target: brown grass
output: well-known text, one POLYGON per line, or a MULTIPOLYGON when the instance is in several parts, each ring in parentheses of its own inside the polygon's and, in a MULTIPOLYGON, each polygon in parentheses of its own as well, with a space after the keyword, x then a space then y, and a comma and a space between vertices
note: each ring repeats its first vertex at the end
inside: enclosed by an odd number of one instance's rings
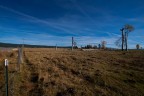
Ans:
MULTIPOLYGON (((16 87, 14 92, 15 96, 143 96, 144 94, 144 51, 131 51, 127 52, 115 51, 78 51, 80 50, 71 51, 68 49, 60 49, 56 51, 53 49, 35 48, 30 49, 25 49, 24 56, 24 64, 21 65, 21 69, 19 74, 17 74, 14 80, 16 87)), ((10 54, 6 56, 11 60, 12 60, 13 66, 16 61, 17 56, 15 52, 10 54)), ((2 68, 1 71, 2 73, 2 68)))

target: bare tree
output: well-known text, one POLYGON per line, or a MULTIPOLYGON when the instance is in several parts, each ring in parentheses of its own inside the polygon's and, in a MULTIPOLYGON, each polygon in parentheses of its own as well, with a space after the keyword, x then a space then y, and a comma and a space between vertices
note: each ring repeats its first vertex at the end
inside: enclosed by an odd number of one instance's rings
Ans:
POLYGON ((105 49, 106 47, 107 42, 106 41, 102 41, 101 43, 102 47, 102 49, 105 49))
POLYGON ((136 49, 140 49, 140 45, 138 43, 136 46, 136 49))
POLYGON ((126 24, 124 27, 125 34, 124 35, 125 39, 124 42, 125 40, 126 52, 128 49, 128 41, 127 43, 128 39, 128 34, 134 30, 134 27, 132 25, 126 24))
POLYGON ((119 38, 118 40, 115 41, 115 44, 116 46, 121 47, 123 52, 123 49, 124 47, 122 42, 124 42, 122 41, 122 37, 119 38), (121 42, 122 41, 122 42, 121 42))
MULTIPOLYGON (((124 36, 124 28, 123 28, 119 30, 123 31, 122 32, 122 37, 120 38, 122 42, 121 46, 122 48, 122 52, 124 48, 124 39, 125 41, 124 36)), ((119 40, 118 39, 118 41, 119 41, 119 40)))
POLYGON ((122 32, 122 36, 115 42, 116 46, 120 47, 120 45, 123 52, 124 48, 125 47, 126 52, 128 49, 128 41, 127 43, 128 39, 128 34, 134 30, 134 27, 131 25, 127 24, 121 29, 119 30, 122 32))
POLYGON ((77 45, 76 41, 74 41, 73 45, 76 50, 78 48, 77 45))

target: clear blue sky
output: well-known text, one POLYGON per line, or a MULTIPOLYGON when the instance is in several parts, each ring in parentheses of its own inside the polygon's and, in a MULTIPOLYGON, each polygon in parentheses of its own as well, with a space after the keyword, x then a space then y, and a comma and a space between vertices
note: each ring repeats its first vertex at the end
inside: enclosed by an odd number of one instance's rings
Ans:
POLYGON ((135 44, 140 44, 143 48, 144 46, 144 6, 144 0, 0 0, 0 42, 17 43, 19 44, 22 43, 23 39, 26 44, 50 45, 56 45, 54 44, 70 46, 71 44, 71 37, 74 36, 76 41, 79 46, 88 44, 93 43, 99 43, 103 40, 107 41, 108 46, 116 47, 114 43, 121 35, 120 29, 126 24, 130 24, 134 26, 135 30, 129 34, 129 38, 128 42, 129 44, 129 48, 135 48, 135 44))

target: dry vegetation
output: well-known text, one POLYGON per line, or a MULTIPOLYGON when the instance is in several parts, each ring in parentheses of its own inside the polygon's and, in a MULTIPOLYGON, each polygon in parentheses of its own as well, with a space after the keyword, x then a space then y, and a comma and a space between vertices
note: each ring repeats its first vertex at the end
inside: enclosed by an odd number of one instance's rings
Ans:
POLYGON ((5 96, 5 72, 4 59, 8 59, 9 61, 9 67, 8 65, 9 69, 9 86, 12 86, 14 81, 15 81, 14 78, 14 74, 15 76, 16 79, 17 77, 15 74, 17 74, 16 69, 17 71, 16 67, 17 69, 17 52, 11 52, 13 51, 9 52, 5 51, 1 52, 0 50, 0 96, 5 96))
POLYGON ((74 51, 60 49, 56 51, 53 49, 38 49, 25 49, 24 54, 24 62, 21 66, 20 72, 15 72, 16 64, 17 54, 16 52, 12 52, 0 54, 0 61, 1 59, 0 68, 0 90, 1 96, 4 96, 4 67, 2 64, 2 60, 7 57, 10 61, 11 68, 9 73, 16 73, 15 77, 13 80, 14 92, 14 96, 144 96, 144 51, 130 51, 126 52, 116 51, 82 51, 78 50, 74 51))

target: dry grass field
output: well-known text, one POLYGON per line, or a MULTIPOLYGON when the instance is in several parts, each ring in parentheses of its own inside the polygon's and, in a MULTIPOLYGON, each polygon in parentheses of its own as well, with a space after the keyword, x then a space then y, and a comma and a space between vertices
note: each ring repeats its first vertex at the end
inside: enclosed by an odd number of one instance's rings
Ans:
MULTIPOLYGON (((5 96, 4 77, 4 64, 2 63, 4 58, 9 59, 9 75, 16 73, 13 79, 13 83, 14 89, 13 96, 144 96, 144 51, 130 51, 126 52, 116 51, 104 51, 100 50, 88 51, 83 51, 77 50, 71 51, 67 49, 60 49, 56 51, 54 49, 34 48, 25 49, 24 54, 24 63, 20 67, 20 71, 14 71, 17 66, 17 52, 10 52, 0 53, 0 88, 0 96, 5 96)), ((12 83, 10 82, 9 86, 12 83)))

